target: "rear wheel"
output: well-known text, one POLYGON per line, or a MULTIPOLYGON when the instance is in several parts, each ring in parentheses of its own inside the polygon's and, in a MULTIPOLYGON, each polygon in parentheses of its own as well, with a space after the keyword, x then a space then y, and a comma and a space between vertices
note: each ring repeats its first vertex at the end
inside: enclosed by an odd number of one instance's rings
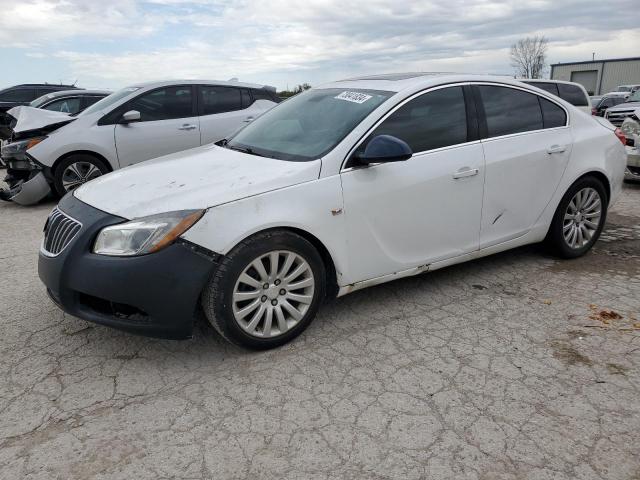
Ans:
POLYGON ((109 170, 106 164, 101 160, 89 154, 76 154, 68 157, 61 162, 56 168, 54 172, 54 187, 59 196, 63 196, 67 193, 74 190, 85 183, 108 172, 109 170))
POLYGON ((579 180, 566 192, 557 209, 547 237, 547 242, 554 252, 564 258, 574 258, 584 255, 598 239, 606 221, 608 199, 603 184, 599 179, 589 176, 579 180))
POLYGON ((277 347, 298 336, 312 321, 325 294, 326 275, 321 256, 312 244, 297 234, 286 231, 272 231, 258 234, 240 243, 225 257, 203 292, 202 304, 205 315, 217 331, 229 341, 248 348, 265 349, 277 347))

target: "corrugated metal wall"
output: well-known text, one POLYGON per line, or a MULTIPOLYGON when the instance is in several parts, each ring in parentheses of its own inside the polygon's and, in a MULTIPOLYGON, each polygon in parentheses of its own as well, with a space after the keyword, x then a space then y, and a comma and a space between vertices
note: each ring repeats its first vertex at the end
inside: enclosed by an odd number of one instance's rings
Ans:
POLYGON ((606 61, 598 61, 586 63, 554 65, 552 68, 552 79, 571 81, 571 76, 572 72, 597 71, 597 82, 598 88, 594 95, 604 94, 614 90, 618 85, 629 84, 640 84, 640 58, 639 60, 617 61, 608 62, 606 61))

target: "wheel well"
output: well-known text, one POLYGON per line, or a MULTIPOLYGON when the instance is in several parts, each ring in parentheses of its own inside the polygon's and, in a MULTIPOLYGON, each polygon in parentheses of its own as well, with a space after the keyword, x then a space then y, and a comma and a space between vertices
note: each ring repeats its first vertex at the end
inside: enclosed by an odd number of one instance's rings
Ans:
POLYGON ((304 238, 312 244, 317 249, 321 256, 326 270, 326 298, 330 299, 336 297, 339 289, 337 281, 337 273, 334 262, 328 250, 322 242, 316 237, 307 231, 293 227, 277 227, 254 233, 254 235, 266 231, 273 230, 288 231, 296 234, 304 238))
POLYGON ((601 181, 601 182, 605 188, 606 193, 607 197, 607 204, 611 196, 611 192, 609 180, 602 172, 597 171, 593 171, 584 174, 576 180, 576 182, 581 179, 589 176, 594 177, 601 181))
POLYGON ((67 158, 71 156, 80 154, 92 156, 100 160, 104 163, 110 173, 113 169, 110 163, 104 156, 92 151, 80 150, 77 151, 73 151, 65 154, 58 158, 54 163, 51 169, 52 172, 55 172, 59 164, 67 158))

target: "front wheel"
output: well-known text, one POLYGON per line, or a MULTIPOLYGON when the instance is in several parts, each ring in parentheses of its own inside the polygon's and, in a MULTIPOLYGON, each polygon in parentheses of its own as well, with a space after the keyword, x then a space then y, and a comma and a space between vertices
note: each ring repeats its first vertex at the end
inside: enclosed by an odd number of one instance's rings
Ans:
POLYGON ((254 349, 267 349, 279 346, 298 336, 312 321, 325 294, 326 274, 322 258, 314 246, 304 238, 292 232, 284 231, 271 231, 258 234, 240 243, 225 257, 203 291, 202 304, 205 315, 214 328, 226 339, 241 346, 254 349))
POLYGON ((564 258, 576 258, 585 254, 598 239, 606 221, 607 208, 608 200, 605 189, 601 181, 594 177, 589 176, 581 179, 574 183, 566 193, 558 206, 547 237, 547 243, 556 254, 564 258))
POLYGON ((85 154, 76 154, 68 157, 61 162, 56 168, 54 172, 54 187, 59 196, 63 196, 67 193, 74 190, 85 183, 110 171, 103 161, 91 155, 85 154))

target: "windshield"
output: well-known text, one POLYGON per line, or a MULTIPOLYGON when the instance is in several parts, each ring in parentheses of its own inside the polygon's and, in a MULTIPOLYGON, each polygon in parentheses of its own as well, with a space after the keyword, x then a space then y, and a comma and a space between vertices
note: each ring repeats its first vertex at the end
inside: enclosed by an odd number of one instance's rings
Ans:
POLYGON ((627 92, 631 90, 632 89, 628 86, 619 86, 616 91, 621 92, 627 92))
POLYGON ((140 87, 127 87, 111 94, 105 97, 88 108, 81 113, 80 112, 80 116, 93 113, 97 111, 100 111, 105 109, 134 92, 140 89, 140 87))
POLYGON ((640 90, 638 90, 635 92, 627 98, 625 102, 640 102, 640 90))
POLYGON ((37 98, 30 102, 29 106, 36 108, 40 107, 42 105, 50 99, 55 97, 55 95, 50 93, 37 98))
POLYGON ((229 148, 233 148, 257 155, 291 161, 307 161, 320 158, 331 150, 366 117, 381 104, 395 93, 387 91, 333 88, 335 89, 313 89, 295 96, 281 103, 258 118, 239 132, 225 145, 229 148))

